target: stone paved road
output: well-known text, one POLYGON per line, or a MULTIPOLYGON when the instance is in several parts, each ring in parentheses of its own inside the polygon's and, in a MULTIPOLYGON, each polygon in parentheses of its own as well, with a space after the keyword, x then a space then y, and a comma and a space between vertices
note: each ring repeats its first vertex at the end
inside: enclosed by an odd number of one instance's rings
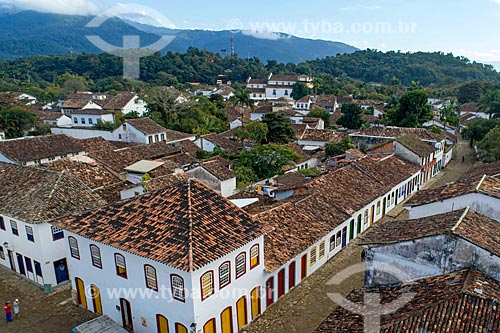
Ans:
MULTIPOLYGON (((283 297, 254 322, 241 332, 264 333, 311 333, 333 310, 336 306, 327 296, 327 292, 339 292, 346 295, 356 288, 361 288, 363 284, 363 275, 358 275, 339 287, 326 286, 326 282, 344 268, 359 262, 361 249, 357 246, 356 241, 351 243, 340 253, 318 270, 305 281, 283 297)), ((425 186, 425 188, 435 188, 457 180, 472 167, 474 160, 473 153, 467 142, 460 140, 455 151, 455 157, 447 168, 425 186), (462 164, 462 156, 466 158, 462 164)), ((401 205, 394 210, 397 213, 376 224, 374 228, 388 220, 409 218, 407 212, 401 205)))
POLYGON ((0 267, 0 304, 4 305, 6 301, 13 302, 17 297, 20 302, 21 315, 19 319, 6 324, 4 313, 2 308, 0 323, 0 333, 69 333, 73 327, 94 317, 92 313, 76 306, 72 304, 70 291, 68 285, 49 295, 45 295, 42 289, 17 276, 10 271, 0 267), (59 304, 66 301, 65 305, 59 304))

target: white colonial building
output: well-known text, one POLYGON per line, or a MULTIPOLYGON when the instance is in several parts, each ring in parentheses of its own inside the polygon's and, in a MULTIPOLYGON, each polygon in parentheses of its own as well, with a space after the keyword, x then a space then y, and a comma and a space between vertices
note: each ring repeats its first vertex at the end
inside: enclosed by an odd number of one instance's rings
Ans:
POLYGON ((271 73, 266 80, 254 79, 250 77, 247 81, 247 88, 250 92, 250 98, 254 100, 277 100, 281 98, 292 100, 291 94, 294 86, 297 82, 303 83, 312 89, 313 85, 313 78, 305 75, 275 75, 271 73))
POLYGON ((179 333, 198 332, 236 332, 261 312, 261 283, 265 278, 263 249, 264 245, 264 234, 268 229, 252 219, 243 211, 196 180, 186 180, 164 189, 53 223, 66 230, 69 263, 76 300, 81 305, 99 314, 105 314, 133 332, 175 332, 179 333))
POLYGON ((108 110, 96 109, 83 109, 81 110, 77 110, 72 112, 71 116, 73 120, 73 126, 78 127, 93 127, 100 122, 114 123, 114 113, 108 110))
POLYGON ((0 264, 39 285, 49 285, 53 287, 69 279, 66 255, 65 234, 61 229, 48 223, 52 219, 91 208, 105 203, 84 184, 68 172, 60 173, 32 167, 26 167, 0 162, 0 264))

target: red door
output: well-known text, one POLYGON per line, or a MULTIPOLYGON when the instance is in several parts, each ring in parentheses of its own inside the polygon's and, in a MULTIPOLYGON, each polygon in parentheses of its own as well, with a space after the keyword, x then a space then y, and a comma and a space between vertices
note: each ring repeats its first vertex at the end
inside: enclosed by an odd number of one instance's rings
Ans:
POLYGON ((282 269, 278 274, 278 298, 284 295, 285 291, 285 269, 282 269))
POLYGON ((307 277, 307 254, 304 254, 301 258, 301 280, 302 280, 307 277))
POLYGON ((288 286, 289 290, 293 287, 295 286, 296 263, 294 262, 292 262, 289 266, 289 281, 288 286))
POLYGON ((273 294, 274 282, 274 278, 272 277, 268 279, 266 283, 266 306, 268 307, 273 303, 273 299, 274 295, 273 294))

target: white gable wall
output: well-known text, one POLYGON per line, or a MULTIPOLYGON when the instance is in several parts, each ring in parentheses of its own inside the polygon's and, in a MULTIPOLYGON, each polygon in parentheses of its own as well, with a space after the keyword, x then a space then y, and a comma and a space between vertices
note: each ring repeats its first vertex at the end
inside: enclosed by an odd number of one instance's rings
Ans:
POLYGON ((54 262, 66 257, 65 240, 63 239, 53 241, 51 227, 48 223, 34 224, 29 224, 19 220, 3 215, 6 230, 0 230, 0 246, 4 246, 5 260, 0 259, 0 264, 10 270, 10 264, 8 259, 7 250, 12 250, 14 257, 14 264, 16 272, 20 272, 17 254, 23 255, 23 264, 26 271, 26 278, 40 285, 49 284, 53 287, 57 285, 53 261, 54 262), (36 276, 33 259, 40 263, 42 272, 42 276, 36 276), (34 242, 27 240, 26 226, 32 227, 33 232, 34 242), (33 273, 27 271, 26 267, 25 256, 32 260, 33 273), (13 235, 11 227, 11 220, 16 221, 19 235, 13 235), (6 242, 8 243, 8 248, 3 245, 6 242))
POLYGON ((405 207, 409 212, 409 218, 414 219, 445 213, 469 207, 482 214, 500 222, 500 198, 493 197, 480 193, 471 193, 463 195, 415 207, 405 207))

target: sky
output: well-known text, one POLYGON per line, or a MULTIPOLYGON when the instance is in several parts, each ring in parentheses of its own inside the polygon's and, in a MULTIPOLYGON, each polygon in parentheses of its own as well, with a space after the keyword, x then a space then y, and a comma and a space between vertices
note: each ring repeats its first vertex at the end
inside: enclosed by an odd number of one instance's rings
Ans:
POLYGON ((385 51, 391 50, 412 51, 436 51, 449 52, 479 61, 500 61, 500 0, 349 0, 289 0, 285 1, 257 0, 248 1, 226 0, 203 1, 195 0, 149 0, 132 2, 109 0, 0 0, 26 8, 48 12, 70 14, 98 14, 111 7, 110 13, 126 13, 128 8, 136 20, 145 21, 145 17, 137 13, 143 13, 154 18, 146 20, 149 23, 182 29, 229 30, 242 30, 263 38, 278 38, 273 32, 279 31, 302 37, 344 42, 362 49, 370 48, 385 51))

